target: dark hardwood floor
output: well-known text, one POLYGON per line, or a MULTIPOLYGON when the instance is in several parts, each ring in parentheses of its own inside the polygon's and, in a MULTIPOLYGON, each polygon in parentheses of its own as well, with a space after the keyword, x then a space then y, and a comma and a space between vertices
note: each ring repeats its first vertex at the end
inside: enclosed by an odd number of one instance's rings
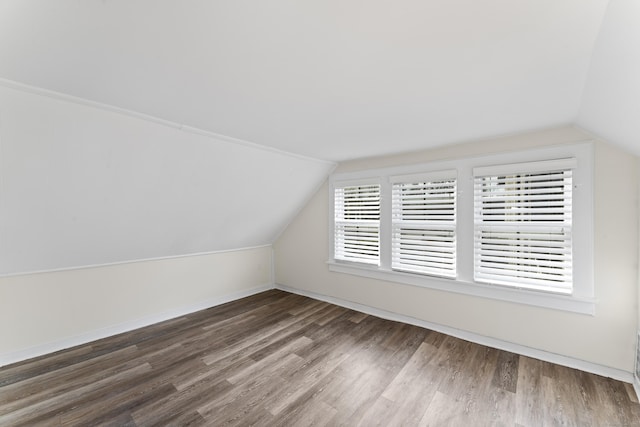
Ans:
POLYGON ((68 425, 105 425, 128 426, 169 425, 239 425, 294 426, 318 425, 373 426, 640 426, 640 407, 631 386, 618 381, 471 343, 422 328, 381 319, 305 297, 274 290, 162 323, 0 369, 0 426, 68 425))

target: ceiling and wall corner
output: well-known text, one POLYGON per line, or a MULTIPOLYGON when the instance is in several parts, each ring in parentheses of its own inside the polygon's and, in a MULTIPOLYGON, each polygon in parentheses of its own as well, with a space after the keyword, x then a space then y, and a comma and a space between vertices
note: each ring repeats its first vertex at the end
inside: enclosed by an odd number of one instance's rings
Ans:
POLYGON ((592 59, 577 121, 578 125, 591 132, 640 156, 640 60, 640 2, 632 0, 612 0, 607 10, 599 36, 594 48, 592 59))
POLYGON ((5 83, 2 89, 2 199, 3 273, 231 249, 271 243, 332 169, 333 162, 416 150, 573 123, 639 155, 639 125, 634 116, 640 105, 639 5, 631 0, 586 0, 509 2, 504 0, 402 1, 247 2, 91 1, 1 0, 0 5, 0 78, 5 83), (91 248, 94 241, 106 242, 103 248, 91 248), (235 145, 229 139, 251 142, 235 145))
POLYGON ((0 5, 0 65, 3 151, 2 166, 2 272, 8 273, 239 248, 271 243, 332 169, 333 162, 416 150, 573 123, 637 154, 638 121, 633 119, 640 99, 639 7, 633 0, 586 0, 510 2, 502 0, 402 1, 247 2, 91 1, 1 0, 0 5), (91 247, 94 241, 105 242, 102 248, 91 247), (251 141, 235 145, 228 140, 251 141))
MULTIPOLYGON (((579 113, 588 72, 609 66, 593 53, 596 45, 607 51, 611 43, 597 39, 601 28, 605 37, 629 19, 610 12, 602 27, 608 4, 614 12, 632 0, 540 0, 536 1, 474 0, 434 1, 406 0, 294 2, 287 0, 264 2, 137 1, 3 0, 0 4, 0 77, 138 112, 185 125, 316 158, 335 161, 431 148, 454 142, 481 139, 574 123, 579 113)), ((639 78, 631 75, 622 85, 634 85, 639 78)), ((580 125, 597 132, 585 116, 580 125)))
POLYGON ((206 134, 187 131, 96 106, 80 104, 62 96, 57 97, 0 84, 0 106, 2 149, 0 167, 2 178, 0 273, 11 274, 230 250, 270 244, 306 201, 307 195, 321 183, 333 164, 206 134))

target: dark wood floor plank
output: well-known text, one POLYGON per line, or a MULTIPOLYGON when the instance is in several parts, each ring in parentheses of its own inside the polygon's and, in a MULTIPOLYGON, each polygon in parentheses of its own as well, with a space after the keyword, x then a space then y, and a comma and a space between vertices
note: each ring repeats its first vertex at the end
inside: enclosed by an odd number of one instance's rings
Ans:
MULTIPOLYGON (((124 413, 103 422, 97 422, 93 425, 97 427, 137 427, 134 421, 128 413, 124 413)), ((88 426, 90 424, 84 424, 88 426)))
POLYGON ((91 343, 94 352, 89 357, 94 357, 105 352, 111 352, 119 348, 135 345, 141 345, 147 341, 155 339, 161 339, 162 336, 167 336, 175 331, 179 331, 194 327, 193 323, 186 317, 180 317, 171 319, 132 331, 101 339, 91 343))
POLYGON ((94 383, 78 387, 63 395, 58 395, 35 403, 0 416, 0 425, 31 425, 36 422, 46 421, 71 408, 76 400, 86 398, 88 394, 101 394, 102 390, 110 386, 116 381, 126 380, 132 376, 151 371, 152 367, 149 364, 145 363, 94 383))
POLYGON ((273 373, 277 375, 284 369, 289 369, 293 366, 304 363, 304 359, 297 355, 296 351, 312 343, 312 340, 303 336, 293 341, 266 357, 260 359, 250 366, 226 378, 232 384, 242 383, 259 375, 264 375, 267 373, 273 373))
POLYGON ((113 422, 115 420, 132 420, 130 411, 148 402, 151 402, 173 394, 176 389, 170 384, 163 384, 156 387, 149 384, 142 384, 127 390, 116 388, 110 393, 103 395, 99 401, 83 405, 67 412, 60 416, 61 425, 96 425, 113 422))
POLYGON ((401 411, 400 404, 390 400, 381 395, 365 412, 362 417, 358 422, 357 427, 392 426, 394 417, 400 417, 401 411))
POLYGON ((235 387, 232 391, 228 393, 227 398, 207 404, 197 410, 210 425, 220 426, 224 425, 233 426, 241 426, 250 425, 251 421, 256 422, 260 421, 265 422, 265 418, 273 421, 273 417, 264 409, 264 405, 277 395, 284 386, 284 381, 276 376, 270 379, 263 377, 245 384, 241 387, 235 387))
POLYGON ((428 343, 423 342, 383 392, 382 397, 394 402, 397 408, 395 414, 389 417, 389 425, 400 425, 404 422, 408 425, 417 425, 446 375, 446 371, 429 369, 429 364, 439 350, 428 343))
POLYGON ((93 350, 92 345, 85 345, 72 349, 59 351, 48 355, 38 357, 25 362, 12 364, 4 367, 0 370, 0 388, 17 382, 71 365, 86 356, 92 354, 93 350))
POLYGON ((450 426, 501 425, 522 427, 537 426, 640 426, 640 404, 629 384, 472 343, 437 332, 379 318, 298 295, 272 290, 154 325, 42 357, 0 368, 0 426, 102 425, 107 426, 246 426, 355 426, 404 426, 409 425, 450 426))
POLYGON ((331 309, 320 318, 314 322, 321 326, 324 326, 330 322, 338 317, 343 315, 348 312, 350 313, 351 311, 345 308, 337 306, 332 306, 331 309))
POLYGON ((156 400, 144 403, 132 410, 132 417, 137 425, 151 426, 152 425, 183 425, 185 416, 190 419, 197 413, 196 421, 198 418, 204 422, 204 418, 197 412, 197 408, 202 406, 209 402, 212 396, 218 396, 222 395, 234 387, 224 379, 208 377, 208 381, 201 381, 187 388, 156 400))
POLYGON ((204 363, 196 369, 185 371, 176 375, 172 378, 172 382, 178 391, 181 391, 198 384, 203 383, 207 383, 214 381, 226 380, 226 377, 237 371, 247 368, 255 363, 252 359, 245 357, 230 360, 225 359, 210 365, 204 363))
POLYGON ((626 391, 624 391, 624 387, 621 382, 608 378, 597 376, 591 376, 590 378, 596 385, 596 394, 603 410, 602 415, 608 419, 606 421, 613 424, 613 420, 619 420, 619 425, 640 425, 640 424, 634 416, 637 405, 633 405, 626 395, 626 391))
POLYGON ((350 316, 349 320, 354 323, 359 323, 367 317, 368 317, 368 314, 360 312, 356 312, 351 316, 350 316))
POLYGON ((306 299, 301 296, 296 296, 300 298, 297 305, 289 309, 288 313, 292 315, 297 316, 305 313, 311 310, 316 311, 313 309, 320 308, 326 308, 332 305, 322 301, 310 299, 306 299))
POLYGON ((444 341, 448 336, 439 332, 435 331, 428 331, 427 337, 426 337, 424 341, 432 345, 437 348, 441 348, 440 347, 444 341))
POLYGON ((469 413, 480 425, 513 425, 516 414, 516 394, 499 387, 490 386, 485 390, 484 394, 477 396, 473 406, 469 406, 465 407, 465 411, 469 413))
POLYGON ((580 371, 566 367, 558 367, 555 374, 556 386, 560 395, 566 396, 570 406, 573 410, 573 418, 578 426, 586 426, 597 425, 594 421, 598 418, 598 414, 594 413, 591 403, 596 399, 595 388, 592 381, 582 376, 580 371))
POLYGON ((321 383, 330 375, 349 357, 355 343, 370 333, 375 325, 369 322, 364 322, 356 325, 345 319, 351 317, 352 313, 348 312, 331 320, 332 328, 325 328, 315 331, 309 336, 313 338, 313 343, 297 353, 306 360, 305 364, 295 369, 288 369, 284 376, 288 383, 285 391, 266 408, 274 415, 278 415, 284 411, 300 403, 309 390, 316 390, 321 383))
POLYGON ((518 378, 516 394, 516 423, 524 425, 528 422, 538 425, 542 425, 542 419, 540 409, 542 402, 541 387, 542 369, 540 360, 530 358, 525 356, 520 356, 518 374, 518 378))
MULTIPOLYGON (((237 414, 241 413, 248 409, 255 409, 255 402, 263 400, 267 396, 271 396, 283 387, 286 382, 277 376, 271 377, 264 375, 252 378, 248 381, 242 383, 241 386, 235 386, 231 388, 224 394, 216 396, 212 396, 206 403, 200 406, 197 410, 206 420, 216 425, 233 422, 237 414)), ((289 360, 281 361, 276 369, 281 369, 284 363, 291 361, 289 360)))
MULTIPOLYGON (((286 405, 286 410, 281 411, 275 416, 280 426, 305 425, 301 423, 304 418, 306 413, 316 410, 314 406, 319 404, 326 405, 319 397, 325 390, 335 382, 344 380, 344 378, 335 374, 335 370, 323 377, 318 381, 314 383, 293 401, 286 405)), ((277 405, 277 399, 270 403, 266 408, 271 408, 277 405)))
POLYGON ((496 367, 492 381, 492 385, 503 389, 510 392, 515 393, 518 379, 518 370, 519 356, 513 353, 501 351, 498 358, 496 367))
POLYGON ((171 426, 190 427, 211 426, 199 413, 195 412, 182 412, 169 417, 164 417, 158 422, 154 424, 150 424, 144 423, 140 424, 136 424, 136 426, 147 426, 160 427, 171 426))
POLYGON ((466 363, 462 364, 456 382, 449 384, 446 390, 440 389, 450 396, 454 396, 458 400, 464 402, 464 406, 471 411, 481 411, 481 407, 486 404, 493 404, 488 398, 495 389, 492 385, 501 351, 484 346, 474 345, 467 359, 466 363))
POLYGON ((211 364, 221 359, 237 353, 242 350, 252 352, 252 353, 288 336, 296 335, 296 332, 305 328, 315 321, 316 317, 331 307, 323 303, 317 305, 312 305, 308 311, 296 316, 289 314, 285 317, 276 321, 269 322, 266 318, 260 323, 259 327, 248 327, 242 328, 236 325, 235 334, 233 338, 226 341, 228 348, 224 353, 219 351, 204 358, 206 364, 211 364))
POLYGON ((543 398, 542 404, 543 420, 546 425, 559 425, 571 427, 578 427, 575 417, 575 412, 571 406, 566 405, 566 396, 559 393, 559 389, 556 379, 544 376, 541 380, 541 387, 543 398))
POLYGON ((140 354, 135 346, 130 346, 106 354, 52 371, 2 387, 2 394, 0 394, 0 414, 5 413, 20 407, 27 406, 37 401, 47 399, 61 393, 65 393, 79 386, 92 383, 102 378, 110 376, 118 372, 141 364, 137 359, 140 354))
POLYGON ((476 419, 475 414, 469 412, 462 404, 446 394, 437 391, 429 403, 427 409, 417 426, 424 427, 430 426, 445 427, 472 426, 484 425, 476 419))
MULTIPOLYGON (((365 346, 357 352, 353 354, 343 362, 345 369, 341 365, 334 371, 346 378, 346 387, 340 388, 324 395, 321 399, 338 410, 336 417, 339 417, 338 425, 345 425, 349 426, 356 425, 374 404, 396 375, 399 369, 390 361, 397 355, 397 349, 371 345, 376 340, 369 340, 365 346)), ((390 328, 389 333, 381 336, 387 338, 395 333, 394 329, 401 328, 401 324, 396 323, 390 328)))
POLYGON ((335 418, 337 414, 337 410, 321 401, 309 406, 305 411, 296 412, 296 416, 290 417, 287 421, 286 425, 297 427, 306 427, 310 426, 319 427, 336 425, 335 418))
POLYGON ((438 386, 438 390, 457 399, 472 392, 478 384, 486 378, 482 377, 477 377, 469 372, 478 363, 477 354, 480 350, 479 346, 473 345, 467 341, 460 340, 453 337, 449 337, 438 350, 435 357, 430 362, 430 366, 432 370, 436 367, 438 371, 445 373, 444 377, 438 386), (476 383, 472 384, 471 378, 476 378, 476 383))
POLYGON ((351 355, 345 351, 334 351, 325 358, 317 359, 319 362, 312 365, 307 365, 308 369, 295 369, 300 374, 296 376, 287 376, 282 392, 277 396, 265 407, 272 415, 276 416, 284 412, 297 404, 304 395, 307 394, 308 390, 312 390, 337 368, 336 367, 351 355))
POLYGON ((429 377, 425 385, 430 386, 437 385, 442 378, 439 373, 444 371, 432 370, 428 368, 429 363, 437 352, 436 348, 426 343, 422 343, 402 369, 385 389, 382 396, 391 401, 398 402, 403 399, 405 392, 413 386, 417 386, 425 380, 422 376, 422 373, 428 373, 429 377))

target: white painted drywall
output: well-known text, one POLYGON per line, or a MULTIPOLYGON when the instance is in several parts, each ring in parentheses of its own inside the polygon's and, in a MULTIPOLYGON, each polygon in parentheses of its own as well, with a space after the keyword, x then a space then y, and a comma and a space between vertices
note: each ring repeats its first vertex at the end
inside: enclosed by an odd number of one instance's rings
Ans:
POLYGON ((72 270, 21 275, 0 278, 0 366, 175 317, 269 288, 272 281, 272 247, 263 247, 195 256, 181 257, 72 270))
MULTIPOLYGON (((328 186, 320 190, 275 244, 276 284, 338 298, 445 326, 625 371, 632 373, 636 326, 638 322, 637 303, 638 217, 638 165, 635 157, 603 142, 596 142, 595 147, 595 219, 595 289, 597 302, 595 316, 584 315, 499 301, 330 272, 326 264, 328 257, 328 186)), ((470 143, 403 155, 361 160, 340 164, 337 171, 348 171, 416 163, 588 140, 590 136, 572 127, 470 143)))
POLYGON ((637 115, 640 110, 640 2, 636 0, 610 0, 608 8, 593 53, 587 81, 585 86, 580 110, 577 121, 578 125, 608 140, 625 147, 637 155, 640 154, 639 136, 640 132, 640 120, 637 115))
POLYGON ((280 0, 260 1, 145 0, 127 1, 69 0, 1 0, 0 5, 0 76, 5 78, 149 114, 193 126, 319 158, 344 159, 421 149, 447 143, 572 122, 577 114, 593 48, 609 0, 488 0, 302 1, 280 0))
POLYGON ((32 88, 0 82, 0 238, 0 275, 66 268, 251 247, 271 243, 325 178, 333 164, 292 155, 212 135, 200 134, 99 106, 32 88))

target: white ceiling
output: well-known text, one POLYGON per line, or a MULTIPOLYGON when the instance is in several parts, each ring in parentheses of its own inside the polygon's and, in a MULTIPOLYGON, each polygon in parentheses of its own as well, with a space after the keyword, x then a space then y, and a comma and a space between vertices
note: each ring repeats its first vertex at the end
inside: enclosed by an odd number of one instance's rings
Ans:
POLYGON ((20 273, 238 249, 271 244, 325 179, 334 165, 209 135, 173 127, 70 100, 0 84, 0 275, 20 273))
POLYGON ((614 0, 610 2, 601 32, 596 44, 579 114, 577 124, 597 135, 601 136, 609 141, 626 148, 637 155, 640 155, 640 0, 614 0))
MULTIPOLYGON (((444 144, 573 123, 608 137, 614 122, 598 123, 591 105, 599 103, 598 93, 607 93, 608 63, 612 61, 611 44, 624 42, 624 34, 612 34, 620 22, 640 28, 634 0, 317 0, 226 1, 166 0, 0 0, 0 77, 154 116, 162 119, 307 156, 335 161, 427 148, 444 144), (606 13, 609 2, 626 13, 606 13), (605 40, 598 39, 603 21, 605 40)), ((622 94, 639 87, 637 74, 618 84, 622 94)), ((637 29, 628 49, 639 50, 637 29)), ((630 134, 614 136, 622 144, 629 144, 630 134)))

